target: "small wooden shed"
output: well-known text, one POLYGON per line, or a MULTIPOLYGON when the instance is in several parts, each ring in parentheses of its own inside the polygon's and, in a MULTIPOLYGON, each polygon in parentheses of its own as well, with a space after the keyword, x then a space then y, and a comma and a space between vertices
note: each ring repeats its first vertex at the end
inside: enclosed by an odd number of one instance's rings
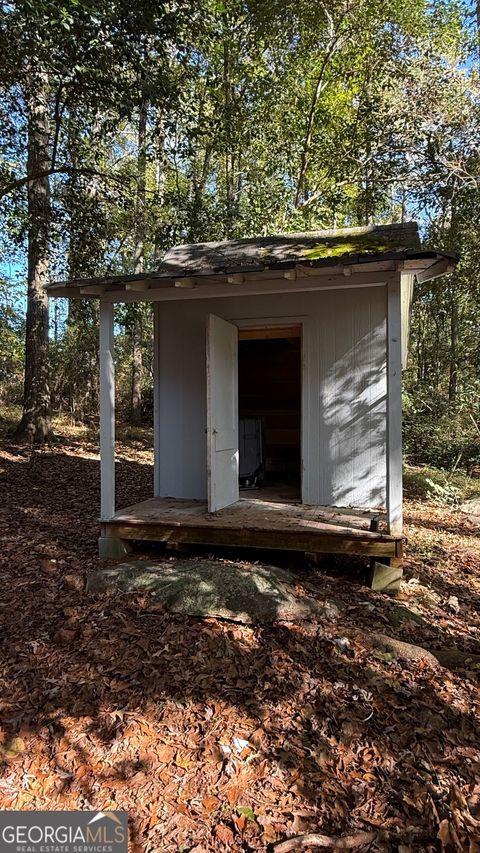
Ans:
POLYGON ((408 345, 410 304, 415 280, 423 282, 453 270, 457 257, 451 253, 421 249, 416 223, 407 223, 177 246, 170 250, 157 270, 147 273, 50 284, 49 296, 100 300, 100 359, 101 557, 122 555, 131 540, 157 540, 175 543, 242 545, 316 552, 361 554, 398 564, 402 553, 402 499, 401 386, 408 345), (125 508, 115 506, 115 408, 113 310, 115 302, 150 301, 154 307, 154 493, 151 500, 125 508), (241 457, 249 440, 261 461, 255 476, 240 483, 241 457))

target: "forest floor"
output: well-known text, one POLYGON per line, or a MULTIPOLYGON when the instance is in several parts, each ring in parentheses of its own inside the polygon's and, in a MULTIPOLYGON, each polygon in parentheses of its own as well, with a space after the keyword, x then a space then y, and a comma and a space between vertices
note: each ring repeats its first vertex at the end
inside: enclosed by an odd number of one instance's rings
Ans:
MULTIPOLYGON (((326 563, 320 571, 298 567, 299 583, 320 599, 336 602, 341 614, 335 621, 257 627, 169 615, 151 608, 146 596, 87 596, 84 578, 97 567, 99 468, 94 432, 58 422, 57 443, 37 452, 13 445, 4 433, 0 446, 1 507, 0 526, 2 653, 0 664, 0 809, 123 809, 129 811, 132 851, 288 850, 275 844, 311 831, 334 837, 352 836, 357 849, 390 851, 480 851, 480 753, 478 663, 454 671, 368 647, 361 637, 375 631, 428 648, 453 647, 478 654, 480 646, 480 542, 478 531, 452 503, 480 491, 480 480, 423 469, 406 469, 406 580, 398 601, 372 591, 362 584, 358 571, 326 563)), ((126 505, 151 496, 151 433, 123 429, 118 444, 117 504, 126 505)))

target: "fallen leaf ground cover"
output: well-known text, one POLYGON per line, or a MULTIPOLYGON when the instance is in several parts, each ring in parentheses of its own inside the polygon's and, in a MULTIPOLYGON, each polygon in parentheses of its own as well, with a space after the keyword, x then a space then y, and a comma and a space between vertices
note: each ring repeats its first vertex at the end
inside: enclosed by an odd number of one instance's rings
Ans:
MULTIPOLYGON (((422 495, 420 472, 413 472, 407 482, 406 579, 400 602, 375 593, 361 583, 359 574, 326 562, 315 570, 298 566, 299 586, 310 594, 336 603, 341 613, 338 620, 260 627, 180 617, 150 609, 147 596, 86 596, 85 577, 97 567, 99 476, 97 447, 87 431, 58 426, 59 442, 37 453, 11 444, 6 436, 0 447, 1 506, 0 510, 1 578, 0 808, 7 809, 126 809, 129 814, 132 851, 265 851, 288 837, 315 831, 338 837, 371 830, 376 834, 368 849, 397 851, 480 850, 480 756, 478 671, 472 663, 454 671, 427 666, 423 661, 404 661, 367 646, 361 636, 375 631, 433 649, 447 646, 478 654, 480 646, 480 543, 474 526, 456 509, 440 506, 422 495)), ((126 505, 151 496, 152 476, 148 432, 118 442, 117 502, 126 505)))

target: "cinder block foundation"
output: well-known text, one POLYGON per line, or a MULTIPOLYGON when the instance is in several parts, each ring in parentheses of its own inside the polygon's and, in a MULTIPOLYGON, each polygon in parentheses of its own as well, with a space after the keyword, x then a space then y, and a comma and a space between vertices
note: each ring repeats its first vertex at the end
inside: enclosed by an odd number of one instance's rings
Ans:
POLYGON ((394 595, 400 591, 400 584, 403 577, 403 569, 401 565, 389 565, 375 561, 373 561, 371 566, 370 585, 373 590, 392 595, 394 595))
POLYGON ((99 537, 98 541, 99 557, 102 560, 122 558, 132 552, 133 549, 133 545, 130 541, 114 537, 99 537))

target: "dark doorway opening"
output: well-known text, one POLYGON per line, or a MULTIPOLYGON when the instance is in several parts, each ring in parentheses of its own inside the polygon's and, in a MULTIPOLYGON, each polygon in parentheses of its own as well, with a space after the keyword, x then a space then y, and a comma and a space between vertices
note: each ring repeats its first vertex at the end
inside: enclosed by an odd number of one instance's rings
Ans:
POLYGON ((270 501, 297 502, 301 500, 301 326, 292 326, 283 328, 243 329, 239 331, 238 357, 240 440, 240 471, 241 497, 256 498, 270 501))

